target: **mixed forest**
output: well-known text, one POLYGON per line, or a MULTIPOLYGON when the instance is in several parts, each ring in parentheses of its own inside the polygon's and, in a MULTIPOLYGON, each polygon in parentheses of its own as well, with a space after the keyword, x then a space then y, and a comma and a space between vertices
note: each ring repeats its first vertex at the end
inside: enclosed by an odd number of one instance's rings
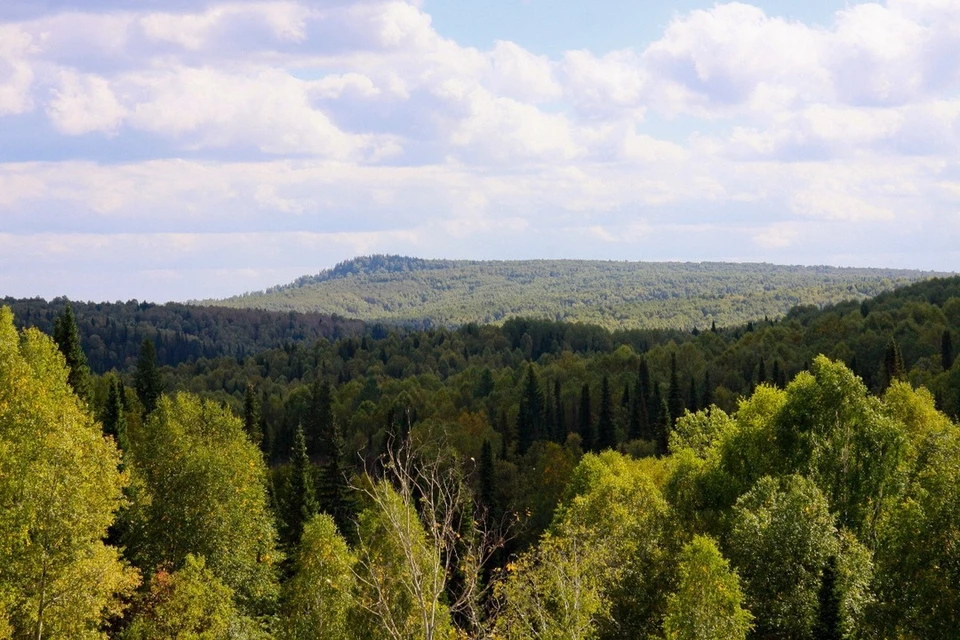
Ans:
POLYGON ((365 638, 724 639, 954 638, 960 623, 960 372, 954 340, 960 340, 960 278, 936 278, 870 297, 727 324, 628 330, 530 317, 426 328, 361 323, 323 316, 194 308, 194 325, 184 332, 184 314, 133 303, 105 306, 13 300, 0 315, 0 638, 365 638), (201 346, 223 335, 236 342, 224 351, 201 346), (196 350, 175 351, 170 345, 197 342, 196 350))
POLYGON ((546 260, 504 261, 431 260, 391 255, 375 255, 351 259, 313 276, 304 276, 289 284, 203 304, 280 311, 317 312, 364 320, 421 327, 454 326, 470 323, 495 324, 518 317, 589 323, 613 330, 646 328, 703 329, 714 324, 727 326, 780 316, 799 304, 825 305, 851 299, 865 299, 898 286, 939 274, 910 270, 791 266, 760 264, 546 260))

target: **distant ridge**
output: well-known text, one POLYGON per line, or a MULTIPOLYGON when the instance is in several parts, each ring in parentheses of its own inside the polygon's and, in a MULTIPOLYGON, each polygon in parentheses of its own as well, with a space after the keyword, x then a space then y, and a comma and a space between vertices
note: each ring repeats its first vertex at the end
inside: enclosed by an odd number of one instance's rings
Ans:
POLYGON ((781 316, 797 305, 824 305, 852 299, 861 300, 905 284, 946 274, 913 270, 776 265, 763 263, 588 261, 577 260, 470 261, 466 260, 432 260, 396 255, 372 255, 341 262, 333 268, 264 290, 220 300, 205 300, 200 304, 279 311, 319 312, 370 321, 422 326, 498 323, 515 316, 591 323, 614 329, 657 328, 689 329, 722 326, 781 316))

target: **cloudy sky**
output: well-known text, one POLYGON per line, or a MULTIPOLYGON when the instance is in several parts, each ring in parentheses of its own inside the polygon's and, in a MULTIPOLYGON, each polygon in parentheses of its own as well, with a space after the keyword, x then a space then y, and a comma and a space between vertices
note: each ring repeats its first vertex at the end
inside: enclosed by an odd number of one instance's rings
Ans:
POLYGON ((836 0, 756 0, 753 4, 642 0, 1 0, 0 5, 0 296, 69 296, 74 299, 163 301, 228 295, 281 283, 363 253, 399 253, 424 257, 756 261, 955 270, 960 263, 960 3, 956 0, 889 0, 881 4, 836 0))

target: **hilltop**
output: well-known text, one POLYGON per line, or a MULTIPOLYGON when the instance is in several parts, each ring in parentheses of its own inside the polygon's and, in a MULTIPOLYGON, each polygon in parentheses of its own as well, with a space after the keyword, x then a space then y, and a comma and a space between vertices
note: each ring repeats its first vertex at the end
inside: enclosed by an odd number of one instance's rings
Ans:
POLYGON ((206 300, 200 304, 279 311, 319 312, 375 322, 380 321, 422 326, 500 323, 516 316, 595 324, 610 329, 659 328, 691 329, 733 325, 783 315, 797 305, 821 306, 847 300, 862 300, 902 285, 942 274, 913 270, 772 265, 763 263, 673 262, 644 262, 561 260, 488 261, 430 260, 400 256, 378 255, 351 259, 313 276, 304 276, 289 284, 221 300, 206 300))

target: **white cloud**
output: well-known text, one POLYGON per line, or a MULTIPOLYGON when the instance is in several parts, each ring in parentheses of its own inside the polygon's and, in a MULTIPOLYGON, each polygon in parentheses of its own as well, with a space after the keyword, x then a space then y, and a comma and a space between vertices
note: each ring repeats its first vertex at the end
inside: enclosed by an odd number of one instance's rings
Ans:
POLYGON ((126 115, 126 110, 120 103, 106 79, 92 75, 82 76, 70 71, 61 71, 58 88, 53 90, 53 96, 47 107, 47 113, 56 128, 63 133, 69 135, 79 135, 93 132, 114 133, 120 125, 126 115))

